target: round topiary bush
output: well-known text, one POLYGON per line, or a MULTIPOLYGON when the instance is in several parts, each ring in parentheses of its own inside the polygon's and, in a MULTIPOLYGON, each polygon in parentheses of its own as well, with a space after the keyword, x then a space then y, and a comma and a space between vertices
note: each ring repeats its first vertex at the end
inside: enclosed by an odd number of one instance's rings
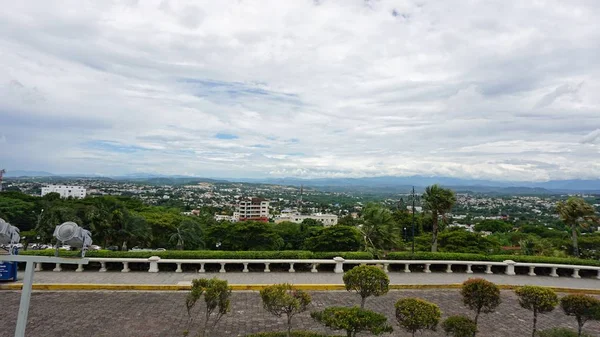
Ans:
POLYGON ((424 330, 430 330, 435 331, 441 317, 441 311, 437 305, 418 298, 405 298, 397 301, 395 305, 396 310, 395 314, 399 325, 414 336, 417 331, 424 330))
POLYGON ((465 316, 461 315, 448 317, 442 324, 442 328, 447 336, 458 337, 471 337, 476 334, 477 330, 477 326, 473 320, 465 316))
POLYGON ((380 296, 386 294, 389 289, 389 278, 383 270, 374 266, 361 265, 350 270, 344 274, 343 279, 346 290, 357 292, 361 297, 361 308, 364 308, 366 298, 370 296, 380 296))

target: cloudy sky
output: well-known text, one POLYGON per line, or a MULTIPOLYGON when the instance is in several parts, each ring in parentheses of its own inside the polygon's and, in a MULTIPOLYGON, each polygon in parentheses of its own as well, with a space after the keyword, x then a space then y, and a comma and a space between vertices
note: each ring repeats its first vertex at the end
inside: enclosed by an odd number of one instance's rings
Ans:
POLYGON ((321 0, 141 1, 70 1, 0 0, 0 165, 10 170, 41 170, 59 173, 127 174, 139 172, 224 177, 339 177, 432 175, 503 180, 538 180, 600 177, 600 1, 545 1, 321 0))

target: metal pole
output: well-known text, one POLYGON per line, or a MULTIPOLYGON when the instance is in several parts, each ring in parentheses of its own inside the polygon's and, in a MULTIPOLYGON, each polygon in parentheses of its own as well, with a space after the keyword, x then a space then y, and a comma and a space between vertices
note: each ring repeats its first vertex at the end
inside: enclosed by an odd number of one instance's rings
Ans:
POLYGON ((412 254, 414 254, 415 248, 415 190, 413 185, 412 192, 412 254))
POLYGON ((33 278, 34 270, 34 262, 28 260, 26 263, 25 273, 23 281, 21 296, 16 327, 15 332, 15 337, 25 337, 25 332, 27 321, 31 295, 32 289, 33 278))

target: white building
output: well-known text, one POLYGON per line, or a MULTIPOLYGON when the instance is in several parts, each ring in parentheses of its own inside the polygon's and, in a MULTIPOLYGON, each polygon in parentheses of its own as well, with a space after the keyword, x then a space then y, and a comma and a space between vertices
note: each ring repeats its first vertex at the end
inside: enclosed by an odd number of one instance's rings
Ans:
POLYGON ((297 223, 302 223, 306 219, 313 219, 322 223, 326 227, 332 226, 338 224, 338 216, 333 214, 327 214, 317 213, 309 215, 304 215, 297 213, 291 213, 284 212, 275 219, 275 223, 279 223, 287 221, 297 223))
POLYGON ((41 192, 41 196, 44 196, 50 193, 56 193, 60 194, 61 198, 66 198, 70 197, 77 198, 86 198, 86 190, 84 187, 80 186, 55 185, 50 185, 48 186, 42 187, 41 192))
POLYGON ((238 201, 234 215, 240 221, 244 221, 248 220, 253 221, 259 221, 268 222, 269 218, 269 201, 261 198, 249 198, 238 201))

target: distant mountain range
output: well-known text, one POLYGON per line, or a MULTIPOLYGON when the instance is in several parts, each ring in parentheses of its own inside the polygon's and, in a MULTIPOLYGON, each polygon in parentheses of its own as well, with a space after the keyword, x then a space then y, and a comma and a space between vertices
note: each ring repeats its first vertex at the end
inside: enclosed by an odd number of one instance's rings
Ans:
POLYGON ((482 193, 515 194, 548 194, 581 192, 588 193, 600 193, 600 179, 590 180, 555 180, 544 182, 529 182, 499 181, 445 177, 410 176, 406 177, 385 176, 379 177, 349 178, 324 178, 312 179, 290 178, 233 178, 213 179, 179 175, 165 175, 146 173, 139 173, 116 176, 103 177, 99 175, 82 174, 58 175, 42 171, 22 171, 16 170, 7 172, 6 178, 26 177, 79 178, 104 178, 118 180, 147 181, 156 184, 179 184, 197 181, 216 182, 236 182, 300 186, 312 187, 328 191, 359 191, 367 193, 400 193, 409 192, 414 185, 418 191, 422 191, 425 187, 436 183, 453 189, 460 192, 467 191, 482 193))

